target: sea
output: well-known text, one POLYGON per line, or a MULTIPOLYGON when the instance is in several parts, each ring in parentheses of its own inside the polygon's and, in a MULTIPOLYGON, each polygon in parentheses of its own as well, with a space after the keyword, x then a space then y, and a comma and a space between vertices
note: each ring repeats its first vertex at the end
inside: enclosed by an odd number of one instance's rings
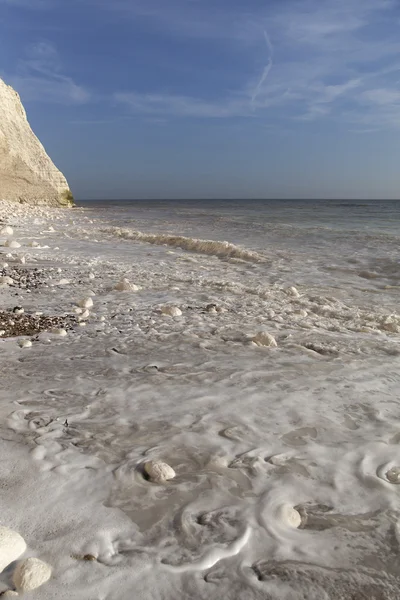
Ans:
POLYGON ((37 238, 43 246, 27 250, 27 258, 52 271, 43 294, 26 298, 26 309, 72 312, 78 306, 78 324, 63 338, 41 334, 39 345, 7 356, 4 390, 19 403, 8 413, 8 434, 19 448, 29 448, 24 484, 34 510, 26 510, 23 523, 43 555, 54 564, 55 576, 36 597, 84 600, 203 600, 398 600, 400 585, 400 202, 381 200, 244 200, 86 201, 53 222, 52 230, 40 220, 20 228, 21 244, 37 238), (149 460, 162 461, 174 469, 176 477, 160 484, 149 479, 145 466, 149 460), (12 367, 19 366, 19 398, 11 392, 12 367), (85 317, 77 304, 84 297, 92 298, 93 306, 85 317))

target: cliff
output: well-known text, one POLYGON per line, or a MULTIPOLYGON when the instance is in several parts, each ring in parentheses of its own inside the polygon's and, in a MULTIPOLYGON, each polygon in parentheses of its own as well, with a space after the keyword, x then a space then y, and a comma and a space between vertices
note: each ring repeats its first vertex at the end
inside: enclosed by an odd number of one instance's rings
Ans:
POLYGON ((27 119, 26 113, 19 96, 13 88, 7 85, 0 78, 0 199, 10 200, 32 204, 42 204, 54 206, 73 206, 73 198, 64 175, 59 171, 47 154, 43 146, 33 132, 27 119))

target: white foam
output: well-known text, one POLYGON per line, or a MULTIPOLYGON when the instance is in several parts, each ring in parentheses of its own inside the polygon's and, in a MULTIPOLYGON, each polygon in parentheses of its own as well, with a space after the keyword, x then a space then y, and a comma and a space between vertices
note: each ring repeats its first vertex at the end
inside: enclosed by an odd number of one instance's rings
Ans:
POLYGON ((166 245, 197 253, 220 257, 237 258, 247 261, 254 262, 264 261, 264 258, 256 252, 235 245, 226 241, 205 240, 176 235, 166 234, 151 234, 133 230, 115 227, 103 230, 105 233, 109 233, 122 238, 145 242, 156 245, 166 245))

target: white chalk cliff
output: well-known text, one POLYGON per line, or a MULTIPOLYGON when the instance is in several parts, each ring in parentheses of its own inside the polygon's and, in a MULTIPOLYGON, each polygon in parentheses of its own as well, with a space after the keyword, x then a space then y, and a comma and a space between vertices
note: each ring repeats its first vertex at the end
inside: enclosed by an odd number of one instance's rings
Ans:
POLYGON ((29 124, 24 107, 17 92, 0 78, 0 199, 17 201, 32 204, 44 204, 54 206, 73 206, 73 198, 64 175, 59 171, 47 154, 43 146, 33 132, 29 124))

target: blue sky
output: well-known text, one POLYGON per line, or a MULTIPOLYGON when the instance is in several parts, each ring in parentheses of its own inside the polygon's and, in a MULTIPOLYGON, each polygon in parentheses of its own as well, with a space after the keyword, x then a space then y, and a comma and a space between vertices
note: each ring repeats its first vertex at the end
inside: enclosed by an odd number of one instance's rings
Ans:
POLYGON ((0 75, 20 92, 33 128, 59 167, 64 171, 77 198, 191 198, 230 197, 400 198, 400 0, 0 0, 0 75))

